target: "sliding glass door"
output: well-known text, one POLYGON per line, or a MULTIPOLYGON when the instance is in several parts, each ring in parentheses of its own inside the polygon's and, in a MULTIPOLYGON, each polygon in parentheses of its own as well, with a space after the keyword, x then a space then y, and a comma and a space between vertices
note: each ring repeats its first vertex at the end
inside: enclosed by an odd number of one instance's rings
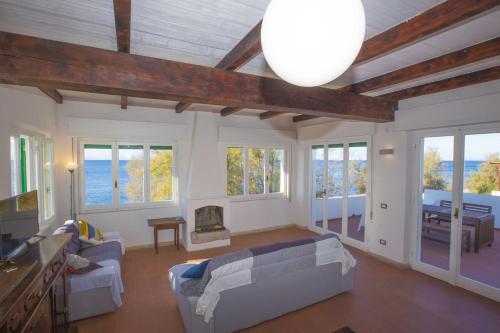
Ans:
POLYGON ((462 225, 461 235, 462 248, 467 248, 467 252, 462 250, 458 265, 459 282, 472 289, 479 288, 484 290, 493 289, 500 291, 500 132, 495 133, 486 133, 468 134, 464 136, 464 148, 462 202, 462 225))
POLYGON ((418 170, 417 203, 415 213, 417 222, 414 231, 415 239, 413 267, 417 270, 500 301, 500 225, 498 221, 500 217, 500 132, 476 132, 460 130, 455 131, 449 130, 445 136, 422 135, 416 136, 418 155, 418 170))
POLYGON ((421 141, 421 146, 422 152, 420 162, 421 171, 420 175, 421 201, 420 206, 421 214, 420 225, 418 229, 418 253, 417 260, 440 270, 449 271, 450 261, 451 227, 451 217, 448 213, 452 210, 452 200, 454 153, 454 136, 441 136, 439 137, 424 137, 421 141))
POLYGON ((310 222, 311 228, 319 232, 332 232, 338 234, 345 241, 359 247, 364 247, 366 222, 369 221, 369 214, 370 210, 368 197, 369 189, 369 158, 368 139, 356 141, 345 141, 311 145, 311 189, 310 222))

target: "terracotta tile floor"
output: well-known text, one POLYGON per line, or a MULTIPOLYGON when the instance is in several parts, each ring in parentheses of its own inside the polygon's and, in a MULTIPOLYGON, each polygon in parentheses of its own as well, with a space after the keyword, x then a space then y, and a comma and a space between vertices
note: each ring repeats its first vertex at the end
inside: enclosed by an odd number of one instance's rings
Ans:
MULTIPOLYGON (((345 326, 349 326, 357 332, 498 332, 500 325, 500 304, 443 282, 411 270, 398 268, 375 259, 355 249, 350 250, 358 260, 354 290, 325 301, 261 324, 244 332, 331 332, 345 326)), ((232 246, 193 253, 187 253, 183 250, 178 251, 172 246, 160 248, 160 255, 155 255, 153 249, 130 251, 126 254, 123 265, 123 277, 126 291, 123 296, 124 306, 113 313, 77 322, 79 333, 110 332, 184 332, 183 324, 173 295, 169 290, 167 270, 172 265, 194 259, 206 258, 222 253, 252 246, 295 239, 313 234, 309 231, 293 228, 232 237, 232 246)))

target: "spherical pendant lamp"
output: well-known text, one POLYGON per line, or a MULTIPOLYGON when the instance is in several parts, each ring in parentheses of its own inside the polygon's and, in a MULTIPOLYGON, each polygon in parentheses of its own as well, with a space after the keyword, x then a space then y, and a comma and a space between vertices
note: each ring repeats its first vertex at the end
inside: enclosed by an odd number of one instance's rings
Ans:
POLYGON ((263 53, 270 67, 280 78, 294 85, 306 87, 319 86, 330 82, 345 72, 355 59, 363 43, 365 32, 365 18, 363 6, 360 0, 271 0, 264 16, 261 31, 261 40, 263 53))

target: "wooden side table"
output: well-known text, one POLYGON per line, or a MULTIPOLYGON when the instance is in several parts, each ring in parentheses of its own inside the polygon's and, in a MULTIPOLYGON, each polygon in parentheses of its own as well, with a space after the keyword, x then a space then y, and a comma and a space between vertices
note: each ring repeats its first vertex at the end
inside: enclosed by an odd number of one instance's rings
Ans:
POLYGON ((148 219, 148 226, 153 227, 154 229, 154 241, 155 251, 158 255, 158 230, 168 230, 170 229, 174 231, 174 243, 177 247, 177 250, 179 250, 179 230, 181 225, 187 223, 182 219, 178 219, 174 217, 172 218, 168 218, 148 219))

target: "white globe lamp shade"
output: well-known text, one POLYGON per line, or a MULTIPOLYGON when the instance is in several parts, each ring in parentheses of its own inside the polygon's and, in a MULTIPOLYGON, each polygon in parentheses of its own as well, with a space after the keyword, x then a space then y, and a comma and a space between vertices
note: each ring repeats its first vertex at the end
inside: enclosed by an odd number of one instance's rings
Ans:
POLYGON ((363 42, 365 33, 365 17, 364 10, 361 0, 271 0, 264 16, 261 31, 262 50, 268 64, 279 77, 292 84, 305 87, 319 86, 331 82, 345 72, 353 62, 359 52, 363 42))

